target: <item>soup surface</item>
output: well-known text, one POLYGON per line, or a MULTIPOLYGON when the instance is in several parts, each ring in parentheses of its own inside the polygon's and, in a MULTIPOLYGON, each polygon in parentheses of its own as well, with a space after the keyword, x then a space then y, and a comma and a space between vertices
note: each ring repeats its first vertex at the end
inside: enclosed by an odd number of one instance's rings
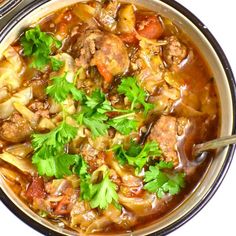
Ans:
POLYGON ((4 53, 4 57, 0 63, 0 174, 17 195, 36 213, 61 227, 68 228, 85 234, 131 232, 138 228, 156 221, 181 204, 199 182, 210 163, 193 164, 192 145, 216 138, 220 126, 219 111, 219 100, 212 75, 197 49, 187 36, 168 19, 154 12, 129 4, 122 4, 115 0, 79 3, 49 15, 25 31, 4 53))

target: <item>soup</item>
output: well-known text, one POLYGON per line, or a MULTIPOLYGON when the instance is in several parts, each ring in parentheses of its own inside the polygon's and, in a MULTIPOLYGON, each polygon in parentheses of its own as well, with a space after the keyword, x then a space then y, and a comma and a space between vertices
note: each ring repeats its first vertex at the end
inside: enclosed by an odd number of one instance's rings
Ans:
POLYGON ((210 70, 197 49, 188 37, 176 27, 170 19, 134 5, 111 1, 80 3, 53 13, 28 29, 4 52, 4 57, 0 63, 0 172, 9 186, 33 211, 61 227, 87 234, 99 233, 108 234, 130 232, 160 219, 177 207, 188 197, 201 180, 209 165, 210 160, 197 165, 192 155, 192 147, 197 144, 217 137, 220 125, 219 108, 219 100, 215 83, 210 70))

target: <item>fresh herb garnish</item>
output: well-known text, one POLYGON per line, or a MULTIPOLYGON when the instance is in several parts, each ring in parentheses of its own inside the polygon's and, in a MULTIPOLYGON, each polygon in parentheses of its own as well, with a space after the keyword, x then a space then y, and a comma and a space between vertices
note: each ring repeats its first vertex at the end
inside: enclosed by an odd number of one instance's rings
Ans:
POLYGON ((150 110, 154 108, 154 105, 147 102, 146 101, 148 94, 139 86, 135 77, 126 77, 122 79, 121 83, 118 87, 118 90, 117 90, 120 94, 124 94, 128 99, 131 103, 131 110, 133 110, 139 106, 142 105, 144 108, 144 114, 147 115, 147 114, 150 110))
POLYGON ((31 65, 32 67, 37 69, 42 70, 44 69, 46 65, 51 65, 54 71, 59 70, 63 63, 59 61, 51 56, 53 52, 52 51, 53 47, 57 49, 58 49, 62 46, 61 42, 49 34, 46 33, 41 31, 39 26, 36 26, 36 27, 29 30, 25 32, 24 36, 21 39, 21 43, 23 47, 25 56, 31 56, 33 60, 31 65))
POLYGON ((143 146, 140 145, 134 142, 132 142, 127 150, 126 151, 122 145, 117 145, 113 147, 114 152, 115 150, 115 155, 119 162, 119 163, 123 165, 128 164, 134 166, 136 169, 136 174, 138 174, 147 163, 149 161, 150 157, 159 157, 162 153, 160 149, 158 144, 156 142, 152 141, 153 142, 148 142, 143 146))
POLYGON ((131 117, 135 115, 135 113, 130 113, 125 115, 114 117, 116 118, 111 119, 107 122, 110 126, 114 128, 123 135, 128 135, 133 131, 137 131, 138 125, 138 121, 131 117))
POLYGON ((164 172, 163 170, 173 169, 173 164, 172 162, 168 162, 160 161, 159 163, 154 166, 149 166, 149 171, 145 172, 145 177, 144 181, 146 184, 144 185, 144 189, 152 193, 156 193, 159 198, 163 198, 167 192, 168 194, 174 195, 180 192, 181 188, 185 187, 185 183, 184 179, 185 175, 186 174, 177 172, 173 174, 173 173, 164 172))
POLYGON ((64 101, 68 96, 68 95, 72 95, 73 99, 77 101, 82 101, 84 96, 84 92, 81 92, 83 91, 77 89, 74 84, 67 81, 66 76, 67 78, 67 73, 64 74, 64 75, 51 78, 52 82, 52 85, 48 86, 46 89, 46 93, 53 98, 56 102, 60 103, 64 101))
POLYGON ((32 144, 35 150, 34 154, 32 158, 32 162, 37 166, 38 171, 40 175, 53 176, 59 178, 65 175, 71 175, 70 167, 76 163, 76 155, 72 155, 66 154, 64 152, 65 145, 69 143, 75 137, 77 133, 77 129, 63 121, 59 126, 50 132, 45 134, 32 134, 32 144))
POLYGON ((75 115, 74 117, 80 125, 84 125, 90 129, 94 137, 102 136, 107 134, 107 129, 108 131, 109 125, 105 123, 108 121, 108 116, 104 113, 111 111, 112 111, 112 107, 110 103, 106 98, 104 93, 97 89, 90 95, 92 96, 86 96, 85 100, 82 103, 82 108, 79 114, 75 115))

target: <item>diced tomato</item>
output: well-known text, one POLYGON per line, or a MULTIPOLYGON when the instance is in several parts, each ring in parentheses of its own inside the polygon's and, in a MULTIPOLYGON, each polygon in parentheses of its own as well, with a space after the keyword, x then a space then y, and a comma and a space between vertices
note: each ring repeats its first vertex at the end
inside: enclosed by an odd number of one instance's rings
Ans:
POLYGON ((65 190, 64 194, 65 194, 62 199, 58 204, 54 212, 55 214, 60 215, 66 215, 70 213, 72 204, 71 201, 71 197, 73 194, 73 189, 70 187, 69 187, 65 190))
POLYGON ((44 198, 45 196, 45 191, 44 182, 42 177, 33 177, 32 181, 28 188, 26 192, 26 197, 30 199, 31 200, 33 200, 35 198, 44 198))
POLYGON ((111 82, 113 77, 111 73, 107 70, 105 65, 103 64, 97 64, 97 68, 99 72, 103 77, 106 82, 109 83, 111 82))
POLYGON ((124 43, 131 44, 136 44, 140 41, 136 38, 136 33, 134 32, 135 33, 130 33, 122 34, 119 36, 124 43))
POLYGON ((157 39, 161 37, 164 31, 162 24, 156 15, 145 13, 146 12, 142 13, 139 12, 136 16, 136 29, 137 31, 140 35, 149 39, 157 39))

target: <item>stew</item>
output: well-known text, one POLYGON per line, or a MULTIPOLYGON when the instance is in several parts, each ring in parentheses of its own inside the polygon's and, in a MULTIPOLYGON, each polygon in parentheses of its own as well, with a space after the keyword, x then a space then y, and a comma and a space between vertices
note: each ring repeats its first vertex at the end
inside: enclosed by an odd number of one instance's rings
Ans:
POLYGON ((4 53, 4 57, 0 62, 0 174, 17 195, 36 213, 61 227, 88 234, 100 232, 105 233, 131 232, 159 219, 180 205, 191 193, 206 171, 210 161, 195 166, 191 150, 194 145, 217 137, 220 124, 219 100, 215 83, 207 64, 197 49, 186 34, 176 27, 172 21, 157 13, 115 0, 109 1, 92 1, 77 4, 60 10, 46 17, 25 31, 4 53))

